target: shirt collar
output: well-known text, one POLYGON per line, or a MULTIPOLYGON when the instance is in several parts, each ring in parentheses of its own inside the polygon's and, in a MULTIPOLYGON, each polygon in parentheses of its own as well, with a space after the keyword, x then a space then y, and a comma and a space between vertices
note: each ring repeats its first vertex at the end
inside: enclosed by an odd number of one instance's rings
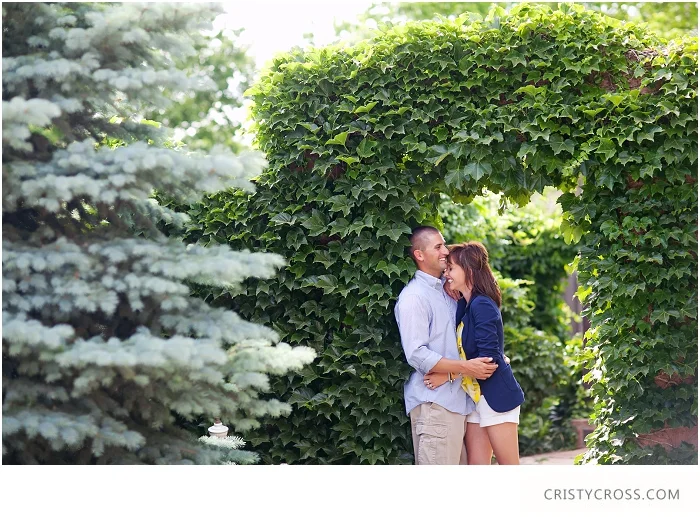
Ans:
POLYGON ((440 291, 443 289, 444 279, 442 278, 437 278, 427 273, 420 270, 417 270, 415 274, 415 278, 429 286, 435 289, 440 291))

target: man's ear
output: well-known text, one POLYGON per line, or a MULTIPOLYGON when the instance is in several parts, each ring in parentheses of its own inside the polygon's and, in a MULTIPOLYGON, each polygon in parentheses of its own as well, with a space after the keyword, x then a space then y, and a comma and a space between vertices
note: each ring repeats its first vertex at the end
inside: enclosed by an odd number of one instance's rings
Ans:
POLYGON ((423 251, 421 250, 414 250, 413 254, 416 261, 422 261, 424 260, 423 251))

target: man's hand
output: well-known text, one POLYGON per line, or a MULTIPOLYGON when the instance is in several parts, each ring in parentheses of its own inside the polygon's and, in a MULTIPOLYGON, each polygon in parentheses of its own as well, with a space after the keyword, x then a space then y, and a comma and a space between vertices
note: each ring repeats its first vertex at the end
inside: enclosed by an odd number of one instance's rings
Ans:
POLYGON ((443 288, 446 294, 451 298, 456 301, 457 301, 461 298, 461 294, 458 290, 454 290, 451 288, 451 284, 449 282, 445 282, 443 286, 443 288))
POLYGON ((498 366, 497 364, 492 362, 492 358, 488 357, 481 357, 465 361, 463 367, 463 373, 479 380, 485 380, 491 376, 498 366))

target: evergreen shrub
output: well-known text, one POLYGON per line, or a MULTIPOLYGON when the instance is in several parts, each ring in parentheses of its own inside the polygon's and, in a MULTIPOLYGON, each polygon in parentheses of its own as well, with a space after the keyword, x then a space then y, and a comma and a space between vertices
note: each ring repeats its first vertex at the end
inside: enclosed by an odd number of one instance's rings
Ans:
POLYGON ((190 91, 210 88, 208 81, 175 68, 172 60, 193 53, 190 36, 210 27, 221 6, 202 4, 3 3, 2 264, 2 442, 3 464, 253 463, 259 456, 243 449, 240 437, 194 439, 186 424, 200 418, 208 424, 196 430, 201 436, 217 416, 234 431, 245 432, 256 426, 260 417, 287 415, 291 406, 267 395, 268 374, 283 374, 307 364, 315 357, 312 350, 280 343, 274 330, 246 321, 229 310, 215 308, 190 295, 190 282, 232 290, 247 277, 271 278, 285 262, 279 255, 233 251, 227 247, 189 246, 161 234, 156 225, 184 226, 186 217, 152 201, 154 188, 183 204, 195 202, 201 195, 233 187, 253 191, 249 178, 259 174, 266 162, 260 153, 193 155, 167 148, 164 129, 138 119, 143 110, 167 106, 170 101, 163 91, 190 91))

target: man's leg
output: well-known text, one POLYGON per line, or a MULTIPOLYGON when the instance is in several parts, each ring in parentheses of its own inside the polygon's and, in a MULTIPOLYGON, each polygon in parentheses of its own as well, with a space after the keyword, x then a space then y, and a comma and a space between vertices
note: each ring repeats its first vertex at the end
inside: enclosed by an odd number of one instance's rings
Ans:
POLYGON ((419 419, 423 405, 419 405, 412 409, 409 414, 411 423, 412 441, 413 445, 414 459, 414 463, 418 465, 418 454, 419 438, 416 432, 416 428, 417 420, 419 419))
POLYGON ((465 416, 451 412, 436 403, 425 403, 416 407, 410 412, 415 460, 418 465, 426 464, 443 465, 456 465, 461 463, 464 444, 464 428, 465 416))
POLYGON ((467 435, 468 424, 467 419, 465 416, 464 425, 464 434, 462 442, 462 447, 459 465, 468 465, 468 460, 467 435))

